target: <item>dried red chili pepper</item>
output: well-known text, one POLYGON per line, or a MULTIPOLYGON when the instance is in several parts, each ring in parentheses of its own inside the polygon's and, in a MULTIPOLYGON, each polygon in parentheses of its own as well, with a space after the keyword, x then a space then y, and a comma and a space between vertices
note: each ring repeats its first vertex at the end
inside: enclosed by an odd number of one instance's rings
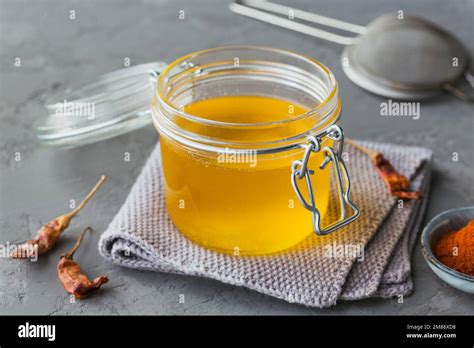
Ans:
POLYGON ((46 224, 38 231, 37 235, 34 239, 28 240, 17 246, 15 250, 9 256, 12 258, 22 259, 29 258, 33 248, 37 248, 37 256, 41 255, 51 250, 62 233, 69 225, 72 218, 78 214, 81 209, 85 206, 90 199, 96 192, 105 180, 106 176, 102 176, 95 186, 89 193, 79 206, 67 214, 57 217, 46 224))
POLYGON ((72 259, 74 254, 81 244, 85 234, 89 230, 93 230, 88 226, 81 234, 73 248, 66 254, 62 255, 57 266, 57 271, 58 277, 64 289, 69 293, 80 299, 87 297, 93 292, 99 289, 104 284, 108 282, 108 277, 103 275, 96 278, 92 281, 85 275, 77 262, 72 259))
POLYGON ((421 191, 410 191, 410 182, 408 178, 395 170, 390 161, 385 158, 382 153, 367 148, 347 138, 347 142, 349 143, 360 151, 368 155, 374 165, 382 178, 387 185, 390 192, 393 196, 403 199, 421 199, 421 191))

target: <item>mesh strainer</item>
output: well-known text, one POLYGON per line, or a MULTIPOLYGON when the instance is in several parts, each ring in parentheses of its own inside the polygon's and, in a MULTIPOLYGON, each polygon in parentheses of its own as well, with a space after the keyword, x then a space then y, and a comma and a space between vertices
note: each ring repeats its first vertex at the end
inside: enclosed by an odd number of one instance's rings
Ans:
POLYGON ((474 87, 473 75, 469 72, 470 56, 464 46, 451 34, 432 23, 418 17, 394 13, 385 14, 377 18, 366 27, 353 24, 285 6, 261 0, 242 0, 231 3, 230 8, 236 13, 309 35, 345 45, 341 60, 344 72, 354 83, 371 92, 386 97, 408 100, 416 100, 434 96, 446 90, 464 100, 473 101, 474 95, 466 93, 457 86, 465 79, 470 87, 474 87), (355 33, 356 37, 346 37, 297 22, 293 19, 297 19, 355 33), (271 13, 287 16, 286 18, 271 13))

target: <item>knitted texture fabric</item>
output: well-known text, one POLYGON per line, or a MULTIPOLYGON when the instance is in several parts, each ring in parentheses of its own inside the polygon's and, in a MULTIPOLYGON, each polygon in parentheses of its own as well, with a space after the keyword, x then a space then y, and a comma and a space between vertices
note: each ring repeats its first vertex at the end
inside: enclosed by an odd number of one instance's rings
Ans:
MULTIPOLYGON (((243 286, 286 301, 320 308, 335 305, 338 300, 354 300, 371 297, 390 297, 410 294, 412 287, 410 259, 427 201, 430 176, 431 151, 423 148, 368 142, 359 142, 362 146, 382 152, 392 163, 397 170, 412 180, 412 190, 422 190, 422 199, 417 201, 401 201, 391 195, 367 155, 348 144, 345 149, 350 160, 346 164, 351 177, 352 185, 351 197, 361 210, 360 218, 342 229, 325 236, 312 235, 296 246, 283 252, 261 256, 236 256, 224 254, 203 248, 184 237, 173 224, 166 211, 159 144, 153 151, 125 202, 99 241, 99 250, 104 258, 120 265, 132 268, 199 276, 210 278, 234 285, 243 286)), ((327 215, 330 218, 338 213, 335 204, 330 204, 327 215)), ((331 196, 331 202, 337 202, 337 197, 331 196)))

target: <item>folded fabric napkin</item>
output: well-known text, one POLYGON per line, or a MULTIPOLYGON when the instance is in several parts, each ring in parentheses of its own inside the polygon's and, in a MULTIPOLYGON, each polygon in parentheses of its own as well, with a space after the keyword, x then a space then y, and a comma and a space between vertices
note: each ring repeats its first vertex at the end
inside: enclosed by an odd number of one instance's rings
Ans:
MULTIPOLYGON (((262 293, 292 302, 320 308, 334 305, 339 300, 353 300, 371 297, 389 297, 409 294, 414 287, 411 278, 410 258, 425 207, 429 188, 431 151, 423 148, 368 142, 358 142, 363 146, 380 151, 389 159, 397 170, 412 179, 412 190, 422 190, 422 199, 417 201, 406 201, 400 204, 399 200, 389 194, 387 188, 367 156, 347 143, 345 150, 349 153, 347 165, 352 181, 351 197, 361 210, 360 218, 344 228, 326 236, 311 236, 296 246, 283 252, 262 256, 236 256, 223 254, 203 248, 184 237, 173 224, 166 212, 159 143, 155 148, 122 207, 100 239, 99 249, 104 258, 120 265, 132 268, 201 276, 252 289, 262 293)), ((328 216, 336 213, 336 208, 330 204, 328 216)), ((338 202, 334 196, 331 202, 338 202)))

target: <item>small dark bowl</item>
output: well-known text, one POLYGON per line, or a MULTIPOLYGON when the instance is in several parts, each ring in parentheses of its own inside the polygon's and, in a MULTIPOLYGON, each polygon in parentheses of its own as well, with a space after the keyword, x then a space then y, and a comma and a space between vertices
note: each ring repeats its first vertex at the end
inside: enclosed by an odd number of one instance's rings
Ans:
POLYGON ((437 242, 446 233, 458 230, 467 225, 470 220, 474 219, 474 207, 466 207, 446 211, 436 216, 427 224, 422 233, 421 238, 422 251, 425 259, 430 267, 437 276, 450 285, 462 291, 474 294, 474 277, 457 271, 447 266, 438 260, 434 255, 433 251, 437 242))

